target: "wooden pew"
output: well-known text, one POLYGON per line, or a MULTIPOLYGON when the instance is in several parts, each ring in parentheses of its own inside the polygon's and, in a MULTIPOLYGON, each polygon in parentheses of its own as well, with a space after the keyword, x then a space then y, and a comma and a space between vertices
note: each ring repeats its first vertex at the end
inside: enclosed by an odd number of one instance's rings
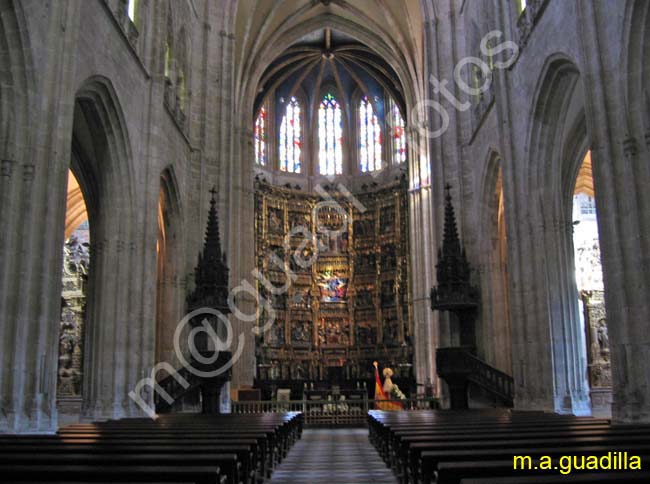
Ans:
MULTIPOLYGON (((548 455, 558 457, 565 455, 601 455, 613 450, 629 451, 635 455, 650 455, 650 426, 612 426, 609 420, 540 413, 476 412, 472 411, 458 412, 425 411, 407 412, 393 412, 371 411, 368 415, 371 442, 375 445, 388 465, 393 467, 401 482, 430 483, 436 476, 440 484, 450 483, 457 484, 462 478, 497 477, 499 472, 517 478, 526 477, 526 471, 513 471, 513 455, 541 456, 548 455), (485 469, 481 475, 481 464, 485 469)), ((548 473, 536 477, 548 477, 548 473)))
POLYGON ((592 484, 609 483, 624 484, 631 483, 633 484, 650 482, 650 472, 644 471, 623 471, 619 472, 601 472, 585 474, 571 474, 571 477, 559 475, 506 477, 486 478, 470 478, 461 480, 461 484, 563 484, 569 482, 573 483, 592 484))
POLYGON ((273 466, 282 459, 292 444, 300 437, 302 430, 302 415, 296 412, 282 414, 232 415, 179 417, 167 417, 153 421, 149 419, 129 419, 91 424, 73 425, 60 430, 57 435, 35 436, 0 436, 0 481, 5 482, 122 482, 229 483, 254 484, 269 476, 273 466))
POLYGON ((94 483, 98 482, 127 483, 141 482, 146 483, 158 482, 171 483, 179 483, 184 482, 196 484, 224 484, 235 482, 220 474, 220 468, 216 466, 203 466, 199 467, 184 465, 180 466, 106 465, 72 465, 64 464, 46 465, 32 464, 26 465, 4 464, 0 466, 0 473, 4 482, 12 483, 31 482, 45 483, 50 482, 73 482, 94 483))
MULTIPOLYGON (((562 475, 559 469, 549 470, 539 469, 538 460, 534 461, 533 469, 526 469, 525 471, 514 469, 513 458, 505 460, 496 460, 492 461, 480 460, 449 462, 440 462, 437 467, 436 478, 435 480, 436 484, 459 484, 462 479, 496 477, 519 477, 537 475, 547 476, 552 475, 562 475)), ((593 471, 585 471, 573 470, 571 476, 593 473, 593 471)), ((642 462, 647 462, 650 458, 650 454, 640 455, 642 462)), ((601 474, 607 474, 609 471, 602 471, 601 474)), ((569 479, 567 475, 563 475, 567 481, 569 479)))

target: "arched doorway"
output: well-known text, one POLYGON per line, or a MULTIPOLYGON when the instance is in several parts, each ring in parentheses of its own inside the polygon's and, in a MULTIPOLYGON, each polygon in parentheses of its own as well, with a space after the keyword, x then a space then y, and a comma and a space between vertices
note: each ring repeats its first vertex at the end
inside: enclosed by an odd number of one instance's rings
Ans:
POLYGON ((481 212, 482 229, 481 258, 484 262, 481 271, 481 293, 482 306, 481 323, 478 329, 479 335, 479 351, 487 362, 508 374, 512 374, 512 358, 509 308, 507 257, 507 245, 502 161, 498 155, 492 154, 488 164, 483 193, 481 212))
POLYGON ((600 248, 594 186, 592 174, 591 152, 587 152, 577 176, 573 199, 573 239, 576 282, 581 312, 585 330, 586 350, 592 414, 596 416, 611 416, 611 395, 612 389, 609 339, 605 306, 603 276, 600 255, 600 248))
POLYGON ((513 363, 516 382, 517 405, 523 408, 535 408, 579 415, 591 414, 588 382, 584 327, 579 310, 576 285, 572 235, 572 212, 575 181, 591 138, 586 121, 584 92, 581 74, 576 65, 562 56, 555 55, 549 58, 540 80, 531 123, 526 183, 518 202, 526 206, 524 218, 518 223, 525 223, 526 230, 517 232, 525 241, 525 259, 519 269, 518 280, 518 293, 524 297, 516 302, 517 309, 513 314, 513 363))
POLYGON ((87 79, 76 94, 72 127, 70 168, 78 181, 88 213, 90 239, 92 243, 87 283, 84 334, 81 414, 88 418, 121 418, 137 412, 136 405, 127 398, 128 392, 142 375, 142 367, 153 348, 144 345, 145 338, 153 336, 135 308, 142 296, 137 280, 142 259, 137 257, 137 245, 134 238, 134 225, 138 220, 133 210, 134 188, 134 169, 130 162, 131 154, 123 117, 116 94, 109 80, 101 76, 87 79))
POLYGON ((86 310, 86 303, 90 266, 90 228, 84 195, 77 179, 70 169, 68 175, 64 242, 63 251, 61 315, 58 341, 59 345, 57 379, 57 405, 61 421, 65 421, 68 416, 80 413, 83 388, 82 383, 86 310))
POLYGON ((157 261, 156 316, 156 362, 169 362, 175 365, 177 361, 174 354, 173 335, 177 324, 181 319, 184 306, 182 286, 184 281, 179 277, 179 266, 182 262, 179 257, 182 232, 179 225, 181 220, 175 179, 172 170, 168 167, 161 176, 158 203, 158 232, 156 249, 157 261))

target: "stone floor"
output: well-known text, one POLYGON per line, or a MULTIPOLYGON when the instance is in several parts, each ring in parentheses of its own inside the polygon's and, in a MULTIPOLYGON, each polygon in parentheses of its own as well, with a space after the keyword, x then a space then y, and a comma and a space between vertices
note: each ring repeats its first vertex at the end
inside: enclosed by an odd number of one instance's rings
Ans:
POLYGON ((320 483, 337 484, 398 484, 392 472, 383 462, 374 448, 369 442, 367 429, 349 428, 339 429, 304 429, 302 439, 294 445, 286 459, 275 470, 269 482, 279 484, 316 484, 320 483))

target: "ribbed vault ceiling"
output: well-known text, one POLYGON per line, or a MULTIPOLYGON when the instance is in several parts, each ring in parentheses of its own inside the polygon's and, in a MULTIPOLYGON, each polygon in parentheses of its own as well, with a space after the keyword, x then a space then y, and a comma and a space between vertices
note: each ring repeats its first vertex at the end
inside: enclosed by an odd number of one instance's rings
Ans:
POLYGON ((355 89, 372 99, 382 89, 387 91, 399 104, 404 112, 404 100, 403 91, 398 77, 390 65, 368 47, 339 32, 326 28, 306 36, 271 63, 265 72, 260 83, 260 89, 255 104, 256 111, 269 93, 281 88, 285 97, 290 97, 299 92, 319 92, 325 85, 334 85, 341 96, 348 96, 355 89))
POLYGON ((263 92, 270 92, 275 81, 279 84, 290 79, 293 72, 302 72, 306 77, 320 68, 336 70, 342 76, 356 74, 363 83, 365 76, 382 84, 402 106, 404 96, 410 103, 423 77, 423 14, 420 0, 238 0, 234 35, 237 85, 245 85, 250 79, 255 83, 251 88, 256 90, 256 110, 259 105, 260 85, 263 92), (331 31, 332 46, 327 54, 333 54, 334 58, 323 57, 324 31, 328 27, 331 31), (405 95, 401 95, 396 73, 403 84, 405 95), (256 83, 263 72, 261 83, 256 83), (389 62, 394 69, 388 68, 389 62))

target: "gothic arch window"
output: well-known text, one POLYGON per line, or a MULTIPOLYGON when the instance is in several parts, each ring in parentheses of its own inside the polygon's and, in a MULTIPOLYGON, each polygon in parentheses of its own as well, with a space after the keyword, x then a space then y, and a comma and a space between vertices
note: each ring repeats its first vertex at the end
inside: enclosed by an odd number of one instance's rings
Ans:
POLYGON ((405 162, 407 157, 405 123, 399 107, 396 102, 391 99, 390 101, 391 111, 390 115, 391 117, 391 123, 390 127, 393 145, 393 164, 400 164, 405 162))
POLYGON ((360 170, 363 172, 370 172, 382 169, 382 132, 381 125, 371 102, 366 95, 360 99, 358 110, 359 120, 359 154, 360 170))
POLYGON ((167 19, 166 34, 164 42, 164 57, 163 64, 165 88, 165 100, 169 106, 173 106, 172 98, 174 89, 173 85, 174 81, 173 77, 174 63, 174 39, 173 35, 174 29, 171 14, 168 14, 167 19))
POLYGON ((255 124, 254 133, 255 160, 258 165, 263 166, 267 166, 268 162, 266 137, 267 133, 267 111, 265 106, 262 106, 259 111, 255 124))
POLYGON ((343 167, 343 138, 342 115, 341 107, 334 95, 328 92, 322 99, 318 111, 318 115, 319 171, 321 175, 337 175, 342 173, 343 167))
POLYGON ((293 95, 286 104, 286 109, 280 126, 279 143, 280 170, 285 172, 294 173, 302 173, 302 138, 301 105, 298 99, 293 95))
POLYGON ((177 48, 176 53, 177 57, 176 62, 176 79, 177 89, 176 95, 179 109, 184 112, 187 110, 189 98, 187 86, 188 86, 189 61, 191 57, 189 48, 190 44, 185 30, 183 26, 178 35, 177 48))
POLYGON ((164 54, 165 58, 164 59, 164 74, 165 78, 170 79, 171 61, 171 48, 169 42, 165 42, 164 54))

